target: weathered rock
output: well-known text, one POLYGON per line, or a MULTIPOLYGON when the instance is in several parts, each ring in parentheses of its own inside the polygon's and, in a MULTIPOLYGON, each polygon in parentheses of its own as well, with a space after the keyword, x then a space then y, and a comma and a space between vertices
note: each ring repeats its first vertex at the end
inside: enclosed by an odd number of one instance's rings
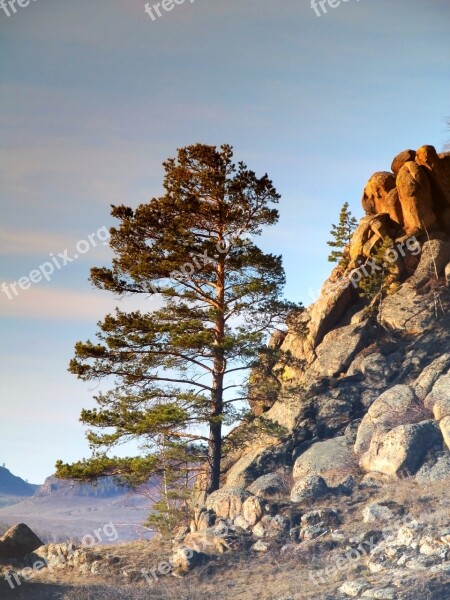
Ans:
POLYGON ((326 377, 332 377, 345 372, 360 349, 367 344, 373 333, 373 329, 367 320, 366 322, 359 324, 352 324, 333 330, 325 336, 322 342, 317 349, 317 359, 312 366, 313 372, 326 377))
POLYGON ((386 209, 386 198, 390 191, 396 187, 396 180, 394 175, 389 172, 376 172, 369 180, 363 192, 362 203, 363 208, 368 215, 372 215, 389 212, 386 209))
POLYGON ((188 547, 182 547, 175 549, 172 558, 172 563, 174 568, 173 575, 178 576, 184 575, 202 563, 207 559, 207 555, 201 552, 198 552, 188 547))
POLYGON ((428 310, 429 302, 433 304, 433 297, 428 297, 421 294, 407 281, 400 288, 396 293, 386 297, 383 301, 379 317, 381 324, 388 329, 412 333, 417 335, 427 330, 435 320, 435 316, 428 310))
POLYGON ((364 508, 362 514, 364 523, 376 523, 391 522, 396 518, 404 514, 405 508, 392 501, 383 501, 381 502, 372 502, 364 508))
POLYGON ((423 243, 420 258, 419 264, 414 274, 409 280, 409 284, 413 286, 416 290, 431 280, 444 274, 444 270, 450 259, 450 242, 434 239, 423 243))
POLYGON ((263 475, 256 480, 246 489, 252 494, 267 499, 272 499, 282 497, 288 494, 289 492, 288 486, 286 481, 286 477, 278 473, 269 473, 271 474, 263 475))
POLYGON ((206 502, 206 508, 214 511, 216 516, 232 520, 240 514, 242 513, 242 508, 244 501, 251 495, 247 491, 241 488, 222 488, 208 496, 206 502))
POLYGON ((429 178, 424 168, 411 161, 404 164, 397 176, 396 184, 402 209, 405 230, 407 235, 411 236, 419 232, 426 230, 431 231, 437 228, 437 222, 432 198, 429 178))
POLYGON ((440 157, 433 146, 425 145, 418 149, 415 159, 417 163, 427 169, 433 185, 433 192, 439 196, 439 200, 441 204, 446 204, 450 207, 450 167, 447 162, 440 157))
POLYGON ((23 559, 27 554, 32 552, 44 544, 25 523, 21 523, 9 529, 0 539, 0 559, 23 559))
POLYGON ((414 161, 416 157, 416 151, 409 149, 403 151, 396 156, 393 161, 391 168, 394 174, 397 175, 400 170, 407 162, 414 161))
POLYGON ((339 511, 332 509, 320 509, 316 510, 313 510, 306 513, 301 517, 301 526, 303 527, 323 524, 324 526, 332 528, 336 527, 342 524, 342 516, 339 511))
POLYGON ((299 479, 295 482, 291 492, 291 502, 302 502, 314 500, 322 497, 326 495, 330 492, 330 489, 323 478, 319 476, 311 476, 306 478, 299 479))
POLYGON ((214 525, 216 516, 213 510, 207 510, 204 506, 195 510, 193 522, 191 524, 190 531, 201 531, 205 530, 214 525))
POLYGON ((450 416, 446 416, 440 421, 439 426, 445 443, 448 449, 450 449, 450 416))
POLYGON ((340 586, 339 591, 343 595, 354 598, 358 596, 369 587, 366 581, 348 581, 340 586))
POLYGON ((187 535, 184 540, 184 547, 188 548, 196 552, 210 556, 224 553, 226 551, 232 548, 224 535, 216 535, 213 531, 209 531, 201 532, 194 532, 187 535))
POLYGON ((294 465, 293 474, 294 480, 304 479, 310 476, 321 476, 329 486, 338 485, 356 466, 355 459, 352 448, 349 444, 346 436, 343 436, 316 443, 297 459, 294 465))
POLYGON ((254 525, 262 518, 265 504, 264 500, 261 499, 255 496, 251 496, 245 500, 242 506, 242 514, 245 520, 252 526, 254 525))
POLYGON ((270 546, 266 543, 261 540, 259 540, 252 546, 253 550, 254 550, 258 552, 267 552, 270 548, 270 546))
POLYGON ((442 437, 436 423, 432 421, 425 421, 420 423, 400 426, 386 434, 373 437, 369 450, 361 457, 360 467, 367 471, 376 471, 398 477, 414 474, 422 464, 427 453, 432 448, 439 449, 442 444, 442 437))
POLYGON ((424 401, 426 397, 432 390, 434 385, 439 378, 449 370, 450 366, 450 353, 448 352, 441 355, 425 368, 414 384, 413 388, 416 394, 421 401, 424 401))
POLYGON ((368 451, 372 437, 376 430, 380 430, 387 433, 389 431, 400 425, 411 423, 416 423, 425 420, 429 415, 411 388, 405 385, 396 385, 382 393, 371 406, 363 419, 359 428, 355 444, 355 451, 357 454, 368 451))
POLYGON ((442 481, 450 478, 450 452, 442 452, 426 461, 417 473, 414 479, 420 484, 426 484, 430 482, 442 481))
POLYGON ((428 410, 433 411, 437 419, 447 416, 446 411, 446 407, 450 398, 450 372, 440 376, 435 382, 430 393, 425 397, 424 404, 428 410))

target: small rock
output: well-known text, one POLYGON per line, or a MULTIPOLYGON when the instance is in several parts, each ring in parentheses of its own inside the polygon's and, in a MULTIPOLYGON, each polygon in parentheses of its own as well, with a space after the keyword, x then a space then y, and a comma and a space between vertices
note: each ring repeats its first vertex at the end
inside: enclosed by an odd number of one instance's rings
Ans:
POLYGON ((269 549, 269 545, 261 540, 258 540, 252 547, 255 551, 260 552, 267 552, 269 549))

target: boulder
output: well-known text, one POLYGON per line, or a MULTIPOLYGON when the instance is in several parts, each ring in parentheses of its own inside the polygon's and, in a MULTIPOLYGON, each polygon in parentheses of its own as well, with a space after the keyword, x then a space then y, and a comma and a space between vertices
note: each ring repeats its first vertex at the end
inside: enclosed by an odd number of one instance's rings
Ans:
POLYGON ((379 316, 379 320, 384 327, 396 331, 400 331, 417 335, 427 330, 435 321, 435 315, 426 307, 433 306, 433 296, 427 297, 420 293, 407 280, 396 293, 388 296, 383 301, 379 316))
POLYGON ((311 476, 321 476, 329 486, 339 485, 344 478, 356 467, 355 458, 352 448, 348 443, 348 440, 344 435, 321 442, 318 442, 314 444, 295 461, 293 472, 294 480, 305 479, 311 476))
POLYGON ((344 287, 338 283, 329 280, 323 285, 319 299, 309 308, 310 319, 308 326, 308 332, 307 339, 311 348, 314 350, 320 343, 325 335, 334 328, 345 315, 352 302, 353 295, 351 286, 344 287))
POLYGON ((373 523, 392 522, 395 518, 404 514, 405 508, 392 501, 382 501, 380 502, 372 502, 363 509, 362 514, 364 523, 373 523))
POLYGON ((359 427, 354 449, 357 454, 368 451, 373 434, 378 430, 385 432, 389 431, 400 425, 419 422, 424 420, 429 416, 422 404, 415 394, 412 388, 406 385, 396 385, 381 394, 369 408, 359 427))
POLYGON ((264 475, 255 480, 247 489, 250 493, 268 500, 281 497, 287 495, 289 492, 288 486, 286 481, 286 477, 278 473, 269 473, 271 474, 264 475))
POLYGON ((317 354, 317 360, 312 364, 312 371, 326 377, 333 377, 345 372, 360 349, 366 345, 370 339, 373 331, 368 321, 358 324, 352 324, 333 330, 325 336, 323 340, 316 350, 317 354))
POLYGON ((194 568, 202 564, 207 559, 207 555, 201 552, 198 552, 188 547, 181 547, 175 549, 173 553, 171 562, 174 568, 173 575, 176 576, 182 576, 184 575, 194 568))
POLYGON ((252 526, 254 525, 262 518, 264 510, 265 502, 261 499, 255 496, 251 496, 245 500, 242 506, 242 514, 247 523, 248 523, 252 526))
POLYGON ((391 167, 393 174, 397 175, 400 170, 407 162, 414 161, 416 157, 416 151, 409 149, 403 151, 396 156, 393 161, 391 167))
POLYGON ((389 172, 376 172, 369 180, 364 190, 362 200, 362 206, 367 215, 372 215, 389 212, 386 208, 386 198, 390 191, 396 187, 396 180, 394 175, 389 172))
POLYGON ((250 497, 250 493, 241 488, 222 488, 209 495, 206 500, 206 508, 213 511, 217 517, 221 517, 227 519, 234 520, 238 515, 242 513, 242 507, 245 500, 250 497))
POLYGON ((416 163, 424 167, 427 171, 432 181, 434 194, 439 196, 439 203, 450 206, 450 166, 448 162, 440 157, 433 146, 425 145, 418 149, 415 159, 416 163))
POLYGON ((9 529, 0 539, 0 559, 14 559, 21 560, 27 555, 43 545, 43 543, 26 524, 21 523, 9 529))
POLYGON ((444 273, 446 265, 450 262, 450 243, 439 239, 435 239, 425 242, 422 246, 419 264, 416 269, 414 275, 410 278, 409 283, 417 289, 421 287, 432 279, 442 276, 444 273))
POLYGON ((319 476, 311 476, 304 479, 300 479, 295 482, 291 491, 291 502, 297 503, 314 500, 322 497, 326 495, 331 491, 324 479, 319 476))
POLYGON ((440 421, 439 426, 445 443, 448 449, 450 450, 450 416, 446 416, 440 421))
POLYGON ((438 420, 449 415, 448 410, 450 398, 450 373, 443 374, 435 382, 430 393, 425 397, 424 404, 427 409, 433 412, 435 416, 438 420))
POLYGON ((442 436, 437 425, 434 421, 424 421, 420 423, 399 426, 386 434, 374 435, 371 442, 369 449, 361 458, 360 465, 365 471, 376 471, 398 477, 414 474, 423 463, 428 451, 433 448, 438 449, 442 448, 442 436))
POLYGON ((226 529, 223 533, 217 528, 212 528, 202 532, 190 532, 185 538, 183 542, 184 547, 207 556, 212 556, 224 553, 228 550, 231 550, 230 537, 226 529))
POLYGON ((396 183, 403 215, 405 233, 410 236, 425 230, 430 231, 437 229, 437 224, 431 192, 430 182, 425 168, 420 166, 414 162, 410 161, 405 163, 398 173, 396 183))
POLYGON ((440 453, 436 456, 430 457, 430 459, 426 461, 417 473, 414 479, 420 484, 427 484, 431 482, 441 481, 450 479, 450 451, 440 453))
MULTIPOLYGON (((432 390, 434 385, 439 378, 449 370, 450 366, 450 353, 448 352, 441 355, 425 368, 415 382, 413 388, 416 394, 421 401, 424 401, 426 397, 432 390)), ((450 386, 449 391, 450 393, 450 386)))

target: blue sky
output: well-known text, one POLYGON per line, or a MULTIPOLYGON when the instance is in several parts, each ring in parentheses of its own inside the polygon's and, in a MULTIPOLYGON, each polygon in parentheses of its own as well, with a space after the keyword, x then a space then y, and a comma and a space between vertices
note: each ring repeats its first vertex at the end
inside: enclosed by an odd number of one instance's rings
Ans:
MULTIPOLYGON (((265 233, 260 245, 283 256, 288 280, 287 297, 308 304, 330 271, 327 243, 329 229, 344 201, 349 201, 355 216, 362 216, 360 201, 363 187, 373 171, 389 169, 392 157, 403 149, 432 143, 440 150, 448 137, 445 121, 450 112, 450 5, 447 0, 349 0, 318 18, 307 0, 198 0, 179 5, 153 22, 145 12, 143 0, 36 0, 9 17, 0 10, 0 282, 14 282, 67 248, 72 255, 77 241, 110 224, 109 207, 116 202, 137 205, 162 192, 162 161, 175 154, 176 148, 197 142, 234 145, 236 158, 245 162, 258 173, 268 172, 282 196, 280 225, 265 233)), ((90 406, 93 387, 78 381, 66 371, 76 341, 94 335, 96 322, 117 304, 114 298, 93 290, 87 280, 90 267, 108 264, 109 250, 100 244, 54 274, 49 282, 37 283, 11 300, 0 292, 2 396, 0 427, 0 458, 12 471, 38 484, 52 471, 57 457, 70 462, 88 454, 83 427, 77 422, 81 408, 90 406)))

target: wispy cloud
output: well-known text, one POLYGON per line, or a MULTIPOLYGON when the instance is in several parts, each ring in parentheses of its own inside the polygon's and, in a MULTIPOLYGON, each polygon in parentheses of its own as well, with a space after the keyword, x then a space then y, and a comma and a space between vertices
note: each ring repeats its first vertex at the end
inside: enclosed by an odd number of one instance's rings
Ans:
POLYGON ((3 317, 18 318, 29 318, 55 320, 62 320, 68 323, 75 321, 84 321, 94 323, 109 313, 114 312, 116 306, 123 310, 152 310, 158 307, 158 299, 154 297, 128 297, 121 299, 100 291, 94 290, 85 292, 53 287, 32 287, 11 300, 4 294, 0 293, 0 312, 3 317))

